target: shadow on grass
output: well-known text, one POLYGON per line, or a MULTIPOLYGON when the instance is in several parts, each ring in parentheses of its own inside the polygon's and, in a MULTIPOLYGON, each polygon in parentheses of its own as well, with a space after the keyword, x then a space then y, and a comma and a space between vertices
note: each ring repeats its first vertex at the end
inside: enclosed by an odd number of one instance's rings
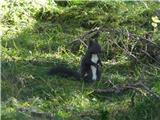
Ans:
MULTIPOLYGON (((54 59, 54 61, 44 59, 40 61, 36 60, 28 60, 2 61, 2 100, 6 100, 7 98, 14 97, 18 99, 24 99, 31 98, 35 96, 46 99, 51 97, 55 95, 69 94, 74 91, 80 91, 82 92, 86 90, 87 91, 92 91, 97 88, 104 88, 111 87, 111 83, 105 83, 109 78, 110 75, 112 75, 112 80, 114 84, 129 82, 133 79, 134 75, 128 73, 130 66, 121 64, 113 65, 109 64, 104 66, 102 73, 102 80, 97 82, 88 84, 81 81, 78 81, 71 77, 65 78, 67 77, 56 76, 52 76, 48 75, 48 71, 53 67, 58 64, 64 64, 70 67, 78 68, 79 66, 74 65, 74 63, 68 63, 63 60, 59 59, 54 59)), ((135 71, 130 69, 131 73, 135 71)))
MULTIPOLYGON (((48 71, 54 66, 58 63, 56 62, 58 61, 59 64, 63 64, 68 65, 63 61, 58 59, 53 62, 54 61, 33 61, 29 60, 23 61, 2 61, 2 100, 4 100, 7 98, 14 97, 19 98, 23 98, 23 99, 35 96, 48 97, 49 93, 51 95, 53 95, 56 89, 63 89, 60 87, 64 86, 63 87, 67 86, 66 80, 69 79, 73 79, 71 78, 65 78, 57 76, 52 76, 48 75, 48 71)), ((75 81, 72 80, 73 85, 75 81)))

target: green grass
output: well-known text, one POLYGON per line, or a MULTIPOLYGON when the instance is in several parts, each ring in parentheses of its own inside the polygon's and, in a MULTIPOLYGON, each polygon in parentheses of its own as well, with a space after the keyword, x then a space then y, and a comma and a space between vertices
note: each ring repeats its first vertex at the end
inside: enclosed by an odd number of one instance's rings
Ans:
MULTIPOLYGON (((160 6, 159 2, 124 2, 120 1, 116 2, 112 2, 108 1, 104 2, 98 2, 94 1, 90 2, 84 2, 79 0, 67 2, 56 2, 49 0, 50 2, 47 6, 43 7, 33 2, 29 2, 21 0, 17 0, 14 2, 5 1, 1 7, 4 14, 3 18, 1 19, 2 37, 1 48, 2 52, 1 63, 2 68, 1 75, 2 80, 1 85, 2 90, 1 97, 2 102, 1 107, 2 109, 1 116, 3 120, 29 120, 33 117, 30 112, 34 109, 39 112, 46 112, 52 113, 57 120, 65 119, 70 120, 143 120, 160 120, 159 112, 160 102, 152 96, 145 94, 136 93, 135 98, 135 105, 131 106, 131 98, 134 92, 130 91, 123 94, 101 95, 103 94, 93 94, 93 90, 100 88, 108 88, 113 86, 106 81, 111 78, 114 84, 121 84, 135 82, 139 80, 143 73, 146 82, 150 89, 160 94, 160 67, 155 63, 151 63, 143 58, 143 64, 138 64, 133 61, 121 50, 114 45, 110 40, 117 42, 123 42, 127 45, 137 45, 137 42, 127 42, 127 39, 121 35, 113 33, 106 35, 101 34, 99 40, 105 52, 101 56, 103 61, 102 76, 102 80, 92 83, 85 83, 81 81, 77 81, 73 78, 66 78, 58 76, 49 76, 47 73, 50 68, 57 64, 64 63, 69 66, 78 69, 81 57, 85 51, 85 49, 82 45, 79 51, 71 51, 71 47, 68 43, 79 37, 80 35, 97 26, 102 26, 115 29, 124 28, 134 33, 142 36, 144 33, 149 32, 153 33, 153 40, 156 42, 159 38, 158 30, 156 33, 151 23, 152 22, 151 18, 160 6), (30 108, 30 110, 26 112, 21 112, 17 110, 19 107, 30 108)), ((157 28, 159 31, 159 23, 157 28)), ((41 119, 46 119, 42 117, 41 119)))

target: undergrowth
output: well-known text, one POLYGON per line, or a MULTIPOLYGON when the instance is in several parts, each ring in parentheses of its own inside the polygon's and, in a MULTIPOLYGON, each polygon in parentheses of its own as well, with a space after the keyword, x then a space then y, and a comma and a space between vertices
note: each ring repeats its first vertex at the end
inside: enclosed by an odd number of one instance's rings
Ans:
POLYGON ((101 55, 103 63, 101 80, 93 83, 85 83, 81 81, 78 81, 73 78, 65 78, 58 76, 49 76, 47 73, 49 69, 58 64, 63 63, 78 70, 81 57, 84 53, 86 48, 81 45, 79 51, 72 51, 69 43, 76 39, 87 31, 95 27, 102 27, 118 29, 122 28, 138 35, 143 36, 147 33, 152 33, 152 39, 155 43, 159 43, 159 23, 154 23, 158 25, 153 27, 154 20, 151 18, 157 15, 158 19, 160 4, 156 1, 153 2, 149 1, 115 1, 82 1, 78 0, 68 1, 59 1, 49 0, 44 4, 29 0, 17 0, 13 1, 7 0, 1 4, 0 11, 2 13, 0 19, 1 20, 0 27, 2 35, 1 50, 2 50, 1 61, 2 68, 1 75, 2 80, 1 85, 2 90, 1 97, 2 102, 1 107, 2 110, 1 115, 2 120, 9 120, 52 119, 41 116, 39 119, 32 115, 32 111, 50 113, 54 115, 54 119, 59 120, 63 119, 74 120, 143 120, 160 120, 160 102, 153 96, 143 93, 145 94, 136 93, 134 106, 132 106, 131 99, 134 93, 132 91, 125 93, 122 95, 98 95, 92 94, 95 89, 113 87, 108 81, 109 78, 115 84, 133 83, 141 79, 142 75, 150 89, 160 94, 160 69, 158 64, 153 61, 148 61, 146 57, 140 56, 138 57, 144 62, 138 63, 128 57, 124 51, 116 46, 113 42, 122 43, 133 47, 137 45, 137 42, 131 42, 121 35, 110 33, 100 35, 99 40, 104 52, 101 55), (24 112, 23 112, 18 109, 25 108, 29 110, 24 112))

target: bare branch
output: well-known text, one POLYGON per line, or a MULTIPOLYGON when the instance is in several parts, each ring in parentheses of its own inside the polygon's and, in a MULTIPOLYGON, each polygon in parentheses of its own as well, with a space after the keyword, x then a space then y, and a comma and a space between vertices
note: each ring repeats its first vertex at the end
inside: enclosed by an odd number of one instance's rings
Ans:
POLYGON ((104 94, 117 93, 115 94, 120 93, 121 93, 125 91, 133 89, 136 90, 138 90, 136 89, 142 87, 140 82, 138 82, 134 84, 128 84, 122 85, 124 84, 120 85, 116 85, 116 88, 114 85, 112 88, 102 89, 96 89, 95 92, 98 93, 106 93, 104 94))
POLYGON ((101 29, 98 27, 94 27, 96 28, 92 29, 79 37, 79 38, 75 40, 68 44, 77 44, 81 43, 86 47, 87 47, 86 43, 83 41, 87 40, 84 38, 91 34, 95 32, 97 32, 101 29))
POLYGON ((140 81, 136 83, 124 84, 116 85, 116 87, 114 86, 110 88, 102 89, 97 89, 93 92, 96 93, 101 94, 99 93, 108 94, 117 94, 122 93, 129 90, 134 90, 138 92, 143 93, 138 89, 141 89, 147 91, 148 93, 149 94, 155 97, 160 100, 160 95, 151 90, 145 85, 144 84, 142 81, 140 81))

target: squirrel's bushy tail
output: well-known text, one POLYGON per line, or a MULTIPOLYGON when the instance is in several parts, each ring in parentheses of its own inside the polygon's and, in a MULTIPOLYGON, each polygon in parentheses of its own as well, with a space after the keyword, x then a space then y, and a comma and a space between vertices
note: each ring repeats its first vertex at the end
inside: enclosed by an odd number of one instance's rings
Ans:
POLYGON ((80 73, 77 71, 71 68, 64 66, 58 65, 60 66, 56 66, 49 70, 48 74, 51 75, 59 75, 63 77, 73 77, 77 79, 78 80, 80 80, 80 73))

